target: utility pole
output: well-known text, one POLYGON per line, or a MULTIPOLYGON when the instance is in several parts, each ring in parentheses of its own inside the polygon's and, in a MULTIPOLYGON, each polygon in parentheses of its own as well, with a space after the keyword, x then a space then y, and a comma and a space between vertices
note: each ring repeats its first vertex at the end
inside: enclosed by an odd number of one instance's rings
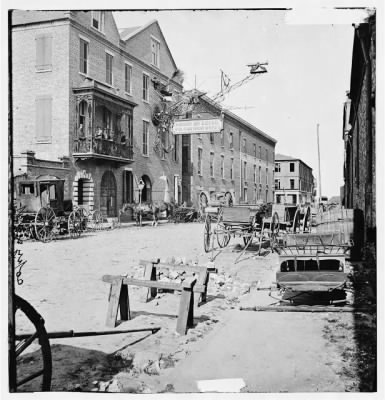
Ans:
POLYGON ((321 186, 321 174, 320 157, 320 153, 319 134, 319 123, 317 123, 317 139, 318 157, 318 194, 317 192, 318 198, 318 205, 320 204, 322 195, 321 186))

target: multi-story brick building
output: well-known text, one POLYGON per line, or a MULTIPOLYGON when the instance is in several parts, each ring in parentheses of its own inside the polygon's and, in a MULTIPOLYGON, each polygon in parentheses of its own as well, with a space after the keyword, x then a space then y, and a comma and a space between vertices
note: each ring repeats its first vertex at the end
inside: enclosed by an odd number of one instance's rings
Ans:
MULTIPOLYGON (((216 196, 221 195, 234 204, 247 203, 252 204, 259 200, 266 202, 274 202, 274 157, 276 140, 228 110, 223 109, 220 105, 198 91, 194 91, 197 102, 185 116, 184 123, 190 121, 198 126, 197 121, 218 121, 216 132, 201 133, 193 127, 190 134, 183 135, 182 160, 182 196, 185 201, 198 207, 216 199, 216 196)), ((203 126, 203 122, 199 125, 203 126)))
POLYGON ((344 178, 344 186, 342 203, 345 207, 357 210, 356 215, 360 212, 366 229, 362 229, 364 242, 376 242, 376 198, 375 141, 376 116, 375 109, 376 87, 376 17, 373 13, 366 22, 355 26, 354 34, 350 88, 347 99, 344 105, 343 120, 343 137, 345 145, 344 178))
POLYGON ((280 154, 276 154, 275 159, 275 203, 300 204, 310 204, 313 200, 314 184, 314 180, 311 168, 300 159, 280 154))
POLYGON ((12 16, 12 97, 14 174, 53 175, 65 179, 65 199, 71 199, 73 203, 86 205, 91 209, 100 209, 106 216, 115 216, 122 204, 137 201, 139 193, 138 182, 142 179, 145 185, 142 195, 142 201, 163 200, 167 187, 172 188, 171 199, 179 200, 181 169, 181 143, 167 131, 160 131, 158 123, 154 119, 154 109, 162 104, 162 93, 154 88, 161 85, 169 98, 182 92, 182 80, 158 23, 154 21, 142 27, 124 29, 119 33, 111 11, 13 11, 12 16))

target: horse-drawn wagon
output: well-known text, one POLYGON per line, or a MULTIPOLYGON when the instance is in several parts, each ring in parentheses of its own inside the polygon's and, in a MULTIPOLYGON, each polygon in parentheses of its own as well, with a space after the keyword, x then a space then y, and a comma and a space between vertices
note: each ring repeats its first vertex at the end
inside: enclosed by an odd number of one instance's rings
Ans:
POLYGON ((64 180, 56 177, 47 175, 33 176, 22 175, 15 177, 14 184, 15 191, 14 196, 15 217, 14 228, 17 237, 23 240, 33 238, 43 242, 48 242, 52 240, 55 235, 68 234, 73 238, 78 238, 86 228, 92 226, 96 227, 100 225, 102 219, 99 211, 91 213, 85 208, 80 206, 73 209, 71 200, 64 200, 64 180))

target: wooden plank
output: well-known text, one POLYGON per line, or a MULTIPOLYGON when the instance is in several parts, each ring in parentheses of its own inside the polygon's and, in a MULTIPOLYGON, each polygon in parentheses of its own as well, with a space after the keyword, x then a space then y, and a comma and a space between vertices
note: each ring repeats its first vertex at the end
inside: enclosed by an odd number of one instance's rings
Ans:
MULTIPOLYGON (((171 282, 153 281, 144 280, 131 278, 122 277, 123 280, 123 284, 144 287, 163 289, 170 290, 183 291, 183 285, 171 282)), ((102 278, 103 281, 107 283, 112 283, 117 279, 122 278, 115 275, 104 275, 102 278)), ((197 293, 202 293, 207 289, 202 285, 194 285, 193 291, 197 293)))
MULTIPOLYGON (((149 281, 156 281, 156 270, 153 263, 149 262, 146 264, 144 278, 149 281)), ((154 286, 147 291, 147 298, 146 296, 147 301, 148 301, 156 297, 157 293, 157 290, 154 286)))
POLYGON ((127 320, 131 319, 130 310, 129 300, 128 287, 126 284, 122 284, 121 289, 119 302, 120 310, 120 314, 121 320, 127 320))
POLYGON ((375 312, 375 307, 362 307, 340 306, 336 306, 332 305, 326 306, 318 306, 290 305, 288 306, 266 306, 244 307, 240 307, 240 311, 264 311, 287 312, 314 312, 312 313, 321 312, 348 312, 352 313, 357 312, 375 312))
POLYGON ((202 285, 205 289, 205 290, 200 296, 196 296, 196 305, 198 305, 199 301, 199 300, 203 303, 205 303, 207 300, 207 288, 209 280, 209 273, 206 269, 206 272, 201 272, 198 279, 197 284, 202 285))
POLYGON ((189 326, 192 326, 193 322, 194 297, 194 293, 192 289, 196 281, 196 278, 190 278, 183 282, 183 289, 179 306, 179 310, 178 315, 176 331, 181 335, 185 335, 189 326))
POLYGON ((210 272, 217 272, 217 269, 214 267, 209 267, 196 265, 180 264, 169 264, 157 262, 146 260, 140 260, 138 265, 145 266, 149 263, 151 263, 155 264, 156 268, 159 269, 172 269, 176 271, 184 271, 189 272, 187 271, 196 272, 200 272, 206 269, 210 272))
POLYGON ((106 325, 109 327, 115 327, 117 318, 118 311, 120 300, 121 286, 122 288, 123 279, 121 278, 119 279, 115 279, 111 282, 111 286, 110 291, 108 302, 108 308, 106 321, 106 325))

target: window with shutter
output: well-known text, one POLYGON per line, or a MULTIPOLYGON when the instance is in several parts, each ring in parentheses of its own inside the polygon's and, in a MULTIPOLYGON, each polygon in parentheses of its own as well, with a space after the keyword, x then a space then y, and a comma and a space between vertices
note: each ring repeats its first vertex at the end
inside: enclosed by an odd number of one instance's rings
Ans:
POLYGON ((52 134, 52 98, 48 96, 42 96, 37 98, 35 103, 36 107, 36 123, 35 127, 36 131, 36 141, 39 142, 45 142, 43 143, 51 142, 52 134))
POLYGON ((132 86, 132 66, 126 63, 125 66, 125 91, 126 93, 131 94, 132 86))
POLYGON ((107 53, 106 54, 106 83, 112 85, 113 81, 113 74, 112 70, 113 60, 113 56, 107 53))
POLYGON ((86 74, 88 73, 88 58, 89 46, 88 42, 82 39, 80 39, 80 72, 86 74))
POLYGON ((52 37, 48 35, 41 35, 36 38, 36 71, 52 71, 52 37))
POLYGON ((149 102, 149 76, 145 74, 143 74, 143 86, 142 97, 143 101, 149 102))

